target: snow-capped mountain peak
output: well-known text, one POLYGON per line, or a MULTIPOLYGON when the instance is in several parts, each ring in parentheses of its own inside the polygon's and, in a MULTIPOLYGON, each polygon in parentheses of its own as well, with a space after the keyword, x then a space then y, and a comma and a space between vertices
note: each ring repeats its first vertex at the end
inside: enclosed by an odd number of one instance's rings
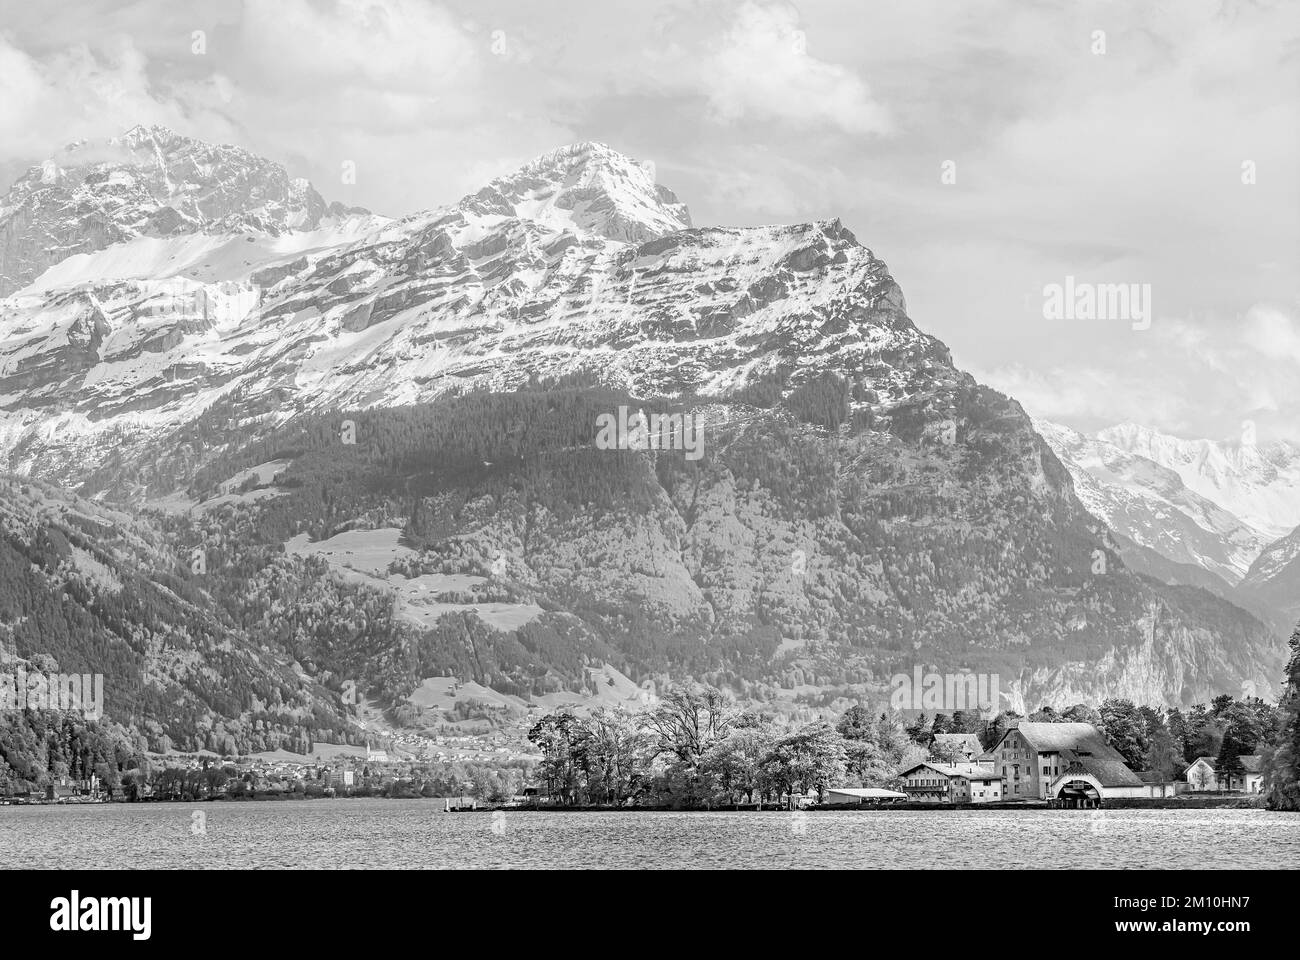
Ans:
POLYGON ((1269 534, 1188 485, 1177 470, 1147 454, 1159 455, 1171 438, 1163 438, 1144 427, 1126 424, 1092 438, 1058 424, 1036 419, 1033 424, 1071 473, 1077 495, 1090 512, 1120 534, 1176 562, 1195 564, 1233 583, 1239 580, 1271 539, 1269 534), (1104 436, 1142 438, 1126 445, 1108 440, 1104 436))
POLYGON ((464 211, 482 216, 512 217, 618 241, 637 243, 652 239, 692 226, 686 206, 668 189, 656 183, 653 167, 632 159, 599 142, 582 142, 565 146, 534 159, 511 174, 497 178, 460 204, 464 211))
MULTIPOLYGON (((770 227, 692 229, 684 206, 655 181, 650 168, 598 143, 581 143, 549 152, 449 207, 390 221, 362 217, 350 229, 289 230, 280 236, 192 228, 176 235, 103 237, 97 253, 64 256, 0 307, 0 409, 0 440, 24 449, 12 463, 24 470, 53 473, 107 453, 106 432, 129 431, 143 444, 239 391, 285 391, 284 411, 420 403, 472 383, 505 388, 537 378, 592 374, 641 396, 727 396, 761 379, 778 377, 790 390, 828 368, 859 382, 861 398, 885 411, 916 396, 908 383, 924 381, 927 395, 956 377, 947 348, 912 325, 888 268, 837 221, 770 227), (57 451, 43 439, 42 423, 61 412, 87 418, 64 430, 57 451)), ((135 149, 200 156, 225 149, 172 143, 168 132, 147 128, 128 132, 135 149)), ((28 256, 42 244, 30 241, 16 250, 28 256)), ((170 159, 146 169, 176 170, 170 159)))
POLYGON ((0 297, 22 289, 54 265, 78 254, 90 254, 137 238, 246 232, 277 236, 287 232, 316 230, 326 218, 355 212, 327 204, 307 180, 291 178, 282 166, 236 146, 209 144, 160 126, 136 126, 119 136, 101 140, 78 140, 26 172, 0 201, 0 297))

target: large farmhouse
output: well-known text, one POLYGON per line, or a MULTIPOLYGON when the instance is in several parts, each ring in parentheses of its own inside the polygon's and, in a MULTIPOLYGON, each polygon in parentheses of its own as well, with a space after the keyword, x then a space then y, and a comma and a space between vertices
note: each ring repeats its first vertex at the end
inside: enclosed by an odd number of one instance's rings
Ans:
POLYGON ((1003 778, 1005 800, 1029 799, 1046 800, 1072 805, 1094 805, 1106 798, 1129 797, 1159 797, 1165 794, 1164 786, 1146 783, 1127 766, 1123 758, 1096 728, 1086 723, 1021 722, 1007 731, 991 750, 994 768, 1003 778))

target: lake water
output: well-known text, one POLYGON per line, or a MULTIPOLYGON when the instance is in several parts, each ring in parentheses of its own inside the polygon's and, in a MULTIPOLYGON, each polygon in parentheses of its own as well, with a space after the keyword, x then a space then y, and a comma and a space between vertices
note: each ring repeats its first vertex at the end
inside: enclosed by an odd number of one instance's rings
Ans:
POLYGON ((1300 864, 1300 815, 1251 810, 1179 810, 871 812, 867 811, 753 812, 442 813, 442 802, 353 799, 291 802, 0 807, 0 864, 24 868, 383 868, 847 868, 902 867, 1297 868, 1300 864))

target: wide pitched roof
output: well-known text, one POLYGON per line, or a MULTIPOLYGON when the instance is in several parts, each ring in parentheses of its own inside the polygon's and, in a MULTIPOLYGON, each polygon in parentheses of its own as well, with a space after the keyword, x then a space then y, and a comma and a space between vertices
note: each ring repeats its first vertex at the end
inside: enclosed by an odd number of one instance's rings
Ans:
POLYGON ((921 768, 928 768, 942 774, 947 775, 947 769, 946 765, 936 762, 924 761, 925 762, 916 763, 900 771, 899 775, 904 777, 912 772, 921 768))
POLYGON ((1038 753, 1068 751, 1078 754, 1087 754, 1100 760, 1111 760, 1124 763, 1122 755, 1109 744, 1100 730, 1088 723, 1074 723, 1022 722, 1015 728, 1038 753))
POLYGON ((1079 723, 1022 722, 1015 728, 1037 753, 1060 753, 1068 761, 1066 770, 1076 764, 1105 786, 1139 786, 1144 781, 1128 767, 1122 755, 1108 743, 1103 733, 1091 724, 1079 723))
POLYGON ((901 771, 899 775, 904 776, 922 767, 929 768, 946 777, 962 776, 979 778, 1000 779, 1000 774, 996 774, 991 767, 970 763, 962 763, 953 765, 929 761, 915 764, 901 771))
MULTIPOLYGON (((1093 776, 1104 787, 1128 786, 1139 786, 1143 784, 1143 780, 1128 767, 1122 759, 1100 759, 1093 757, 1081 757, 1072 762, 1071 767, 1078 765, 1093 776)), ((1071 768, 1067 767, 1067 774, 1071 768)))

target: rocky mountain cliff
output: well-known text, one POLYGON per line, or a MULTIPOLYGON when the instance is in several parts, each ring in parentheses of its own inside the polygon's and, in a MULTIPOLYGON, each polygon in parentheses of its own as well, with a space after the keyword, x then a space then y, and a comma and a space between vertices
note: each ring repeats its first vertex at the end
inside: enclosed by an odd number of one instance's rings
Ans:
POLYGON ((171 511, 168 529, 182 549, 215 549, 199 589, 242 611, 257 643, 256 612, 239 598, 265 596, 278 556, 320 555, 338 580, 390 592, 397 628, 358 627, 344 664, 330 645, 278 641, 309 670, 357 670, 380 693, 404 697, 422 678, 450 670, 511 693, 582 682, 591 663, 610 662, 633 678, 691 673, 757 696, 821 696, 876 685, 920 663, 997 672, 1018 704, 1124 695, 1143 701, 1194 702, 1249 681, 1269 691, 1286 648, 1254 617, 1208 592, 1140 576, 1126 567, 1110 531, 1079 502, 1074 481, 1018 405, 956 369, 944 344, 916 328, 887 266, 837 221, 754 228, 691 228, 685 207, 641 165, 600 144, 578 144, 546 155, 445 209, 323 232, 306 221, 248 257, 220 256, 163 278, 143 276, 138 262, 117 269, 108 246, 88 281, 33 284, 0 307, 0 432, 12 471, 56 481, 102 500, 171 511), (702 458, 662 444, 599 445, 598 424, 623 409, 702 423, 702 458))
POLYGON ((1254 611, 1273 625, 1279 632, 1284 633, 1300 620, 1300 527, 1295 531, 1273 543, 1257 558, 1238 588, 1237 595, 1242 605, 1254 611))

